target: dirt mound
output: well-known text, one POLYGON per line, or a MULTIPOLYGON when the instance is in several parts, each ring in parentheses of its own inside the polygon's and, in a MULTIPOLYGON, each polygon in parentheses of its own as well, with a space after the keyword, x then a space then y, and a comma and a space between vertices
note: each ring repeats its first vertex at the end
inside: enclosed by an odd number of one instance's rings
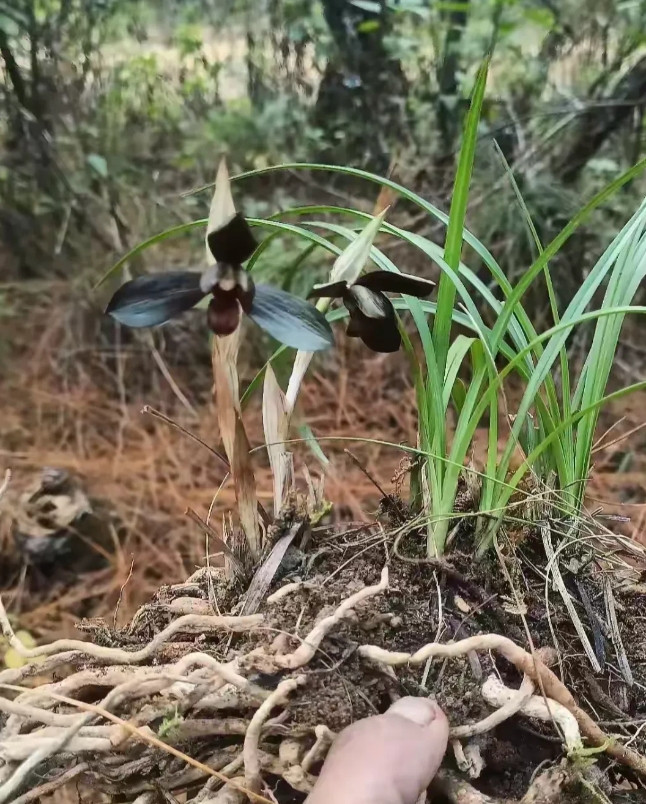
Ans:
MULTIPOLYGON (((413 521, 398 524, 377 522, 348 531, 325 527, 277 532, 273 547, 284 555, 275 572, 262 571, 273 562, 268 556, 249 586, 225 579, 222 570, 204 567, 182 584, 164 587, 122 630, 97 621, 82 624, 92 643, 68 641, 35 649, 45 663, 0 672, 0 684, 23 684, 19 695, 2 701, 0 753, 7 763, 0 772, 0 798, 19 770, 24 773, 14 792, 26 803, 41 786, 52 788, 71 780, 122 801, 157 802, 162 790, 192 802, 216 801, 222 774, 255 794, 256 800, 303 801, 335 732, 359 718, 384 711, 393 700, 405 695, 434 695, 448 714, 453 742, 435 791, 451 802, 479 801, 480 792, 501 800, 588 802, 636 793, 646 777, 646 742, 641 725, 646 719, 646 663, 643 588, 614 571, 612 588, 604 581, 603 534, 593 552, 574 541, 562 551, 560 576, 569 588, 603 663, 596 674, 590 667, 562 597, 545 589, 546 563, 540 533, 528 532, 479 565, 456 551, 450 561, 429 561, 407 553, 421 538, 413 521), (621 628, 597 634, 602 606, 608 595, 621 614, 621 628), (524 651, 526 628, 532 634, 532 652, 524 651), (23 689, 30 678, 41 683, 33 693, 23 689), (582 738, 598 749, 582 749, 582 738)), ((616 541, 615 550, 631 555, 629 543, 616 541)))

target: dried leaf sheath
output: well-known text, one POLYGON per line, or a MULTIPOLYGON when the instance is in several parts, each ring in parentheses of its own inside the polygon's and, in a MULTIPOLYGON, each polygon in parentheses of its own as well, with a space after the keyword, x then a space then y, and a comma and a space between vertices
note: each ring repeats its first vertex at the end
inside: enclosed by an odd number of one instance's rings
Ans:
POLYGON ((276 379, 273 369, 268 365, 265 374, 263 393, 263 423, 265 439, 273 478, 274 492, 274 517, 278 516, 282 507, 285 495, 290 486, 290 478, 292 474, 292 456, 283 443, 287 438, 290 420, 290 412, 286 398, 276 379))
MULTIPOLYGON (((247 436, 240 414, 239 385, 237 369, 237 359, 240 333, 239 329, 230 336, 213 338, 212 361, 214 384, 214 398, 220 431, 226 453, 231 466, 240 523, 246 539, 247 547, 254 562, 259 558, 261 547, 261 534, 258 516, 258 506, 255 481, 247 436)), ((229 545, 234 550, 244 545, 229 545)))

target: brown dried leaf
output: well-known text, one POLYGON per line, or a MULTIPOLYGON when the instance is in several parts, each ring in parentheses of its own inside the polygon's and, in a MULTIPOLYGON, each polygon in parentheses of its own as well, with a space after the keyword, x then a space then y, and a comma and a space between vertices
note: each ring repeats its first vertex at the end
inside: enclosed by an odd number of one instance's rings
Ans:
POLYGON ((286 397, 278 383, 271 365, 268 365, 265 372, 263 392, 263 404, 262 408, 264 433, 273 478, 274 498, 274 516, 278 516, 281 509, 289 482, 290 469, 292 464, 291 456, 283 443, 287 438, 290 418, 286 397))

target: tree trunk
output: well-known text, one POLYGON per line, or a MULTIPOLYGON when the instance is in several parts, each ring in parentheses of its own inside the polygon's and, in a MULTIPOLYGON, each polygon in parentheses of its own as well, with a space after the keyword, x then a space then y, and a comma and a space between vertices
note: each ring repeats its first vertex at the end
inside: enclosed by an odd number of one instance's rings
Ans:
POLYGON ((559 160, 555 171, 566 184, 575 182, 586 165, 597 153, 607 140, 629 120, 636 106, 643 105, 646 100, 646 56, 643 56, 630 68, 618 82, 612 95, 599 100, 600 105, 594 107, 580 116, 574 139, 567 151, 559 160), (601 105, 606 100, 608 105, 601 105))
POLYGON ((385 41, 390 30, 391 14, 385 0, 379 0, 380 11, 373 11, 355 6, 345 0, 323 0, 324 16, 334 42, 336 51, 327 64, 320 86, 315 109, 315 122, 324 131, 329 150, 324 156, 334 160, 359 161, 377 170, 387 169, 390 149, 407 135, 404 110, 407 94, 407 83, 399 61, 389 54, 385 41), (344 152, 338 153, 340 146, 344 152))

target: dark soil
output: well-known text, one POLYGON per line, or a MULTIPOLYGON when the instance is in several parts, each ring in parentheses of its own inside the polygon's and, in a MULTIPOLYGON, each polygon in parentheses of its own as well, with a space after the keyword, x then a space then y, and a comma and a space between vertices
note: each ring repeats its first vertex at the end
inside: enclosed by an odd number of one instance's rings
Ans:
MULTIPOLYGON (((322 722, 336 732, 359 718, 383 712, 395 698, 405 695, 434 696, 454 726, 477 721, 491 713, 479 694, 484 679, 494 670, 513 688, 521 683, 517 670, 502 659, 481 652, 476 660, 434 660, 429 667, 398 667, 396 680, 359 660, 358 646, 369 644, 411 653, 430 641, 446 642, 486 632, 502 633, 526 647, 528 628, 535 649, 554 646, 554 633, 558 640, 562 666, 555 668, 577 699, 609 732, 633 739, 632 747, 646 751, 646 735, 638 730, 646 715, 646 598, 640 585, 616 584, 615 597, 621 634, 633 683, 623 677, 617 650, 610 636, 604 604, 604 578, 598 557, 574 545, 561 553, 560 569, 603 668, 601 674, 593 674, 561 598, 550 586, 546 603, 544 578, 545 560, 541 538, 529 529, 479 563, 456 545, 446 561, 427 562, 419 556, 423 535, 410 533, 393 554, 393 541, 378 524, 343 534, 320 528, 311 533, 305 549, 291 548, 270 591, 296 579, 307 583, 275 604, 260 606, 267 619, 267 629, 198 646, 220 659, 271 644, 280 633, 288 635, 283 651, 295 650, 312 627, 352 593, 378 582, 384 562, 389 561, 389 589, 359 605, 356 616, 345 619, 330 633, 305 671, 309 682, 292 697, 287 728, 300 733, 322 722)), ((537 769, 558 763, 564 757, 561 742, 551 725, 516 717, 479 739, 486 770, 472 784, 493 797, 521 799, 537 769)), ((99 641, 143 646, 168 620, 165 607, 175 593, 166 587, 133 628, 118 633, 103 631, 99 641)), ((594 758, 609 794, 620 784, 632 789, 620 795, 646 795, 635 788, 640 783, 618 767, 610 765, 603 754, 594 758)), ((214 589, 220 611, 239 611, 242 589, 226 582, 214 589)), ((180 592, 209 600, 209 585, 205 579, 180 592)), ((271 689, 286 675, 257 674, 252 680, 271 689)), ((303 801, 303 795, 282 791, 277 798, 281 802, 303 801)), ((205 747, 198 742, 189 749, 198 758, 205 747)), ((447 764, 454 763, 449 750, 447 764)))

